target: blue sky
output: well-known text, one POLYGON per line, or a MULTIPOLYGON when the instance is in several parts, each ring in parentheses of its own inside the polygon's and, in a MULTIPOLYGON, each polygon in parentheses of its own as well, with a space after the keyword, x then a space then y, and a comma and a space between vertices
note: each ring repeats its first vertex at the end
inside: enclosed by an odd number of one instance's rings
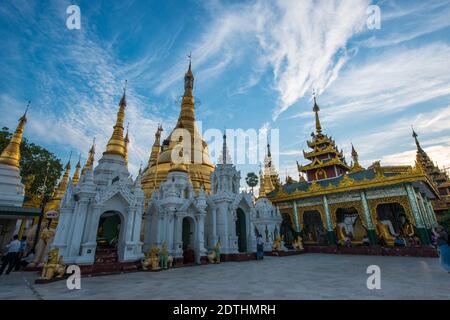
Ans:
MULTIPOLYGON (((369 1, 363 0, 241 1, 73 1, 17 1, 3 1, 0 10, 0 71, 0 126, 14 127, 28 100, 33 101, 25 134, 27 138, 48 148, 66 162, 71 151, 85 158, 93 137, 97 138, 97 161, 111 133, 124 80, 128 79, 128 101, 127 118, 130 123, 130 169, 135 175, 141 162, 147 163, 157 124, 162 123, 167 134, 175 123, 179 110, 178 98, 183 92, 183 78, 187 65, 187 54, 192 51, 195 78, 196 114, 204 128, 279 129, 279 172, 284 177, 286 170, 296 178, 295 160, 305 163, 301 153, 314 127, 311 99, 312 89, 317 91, 323 130, 334 137, 349 159, 350 143, 358 150, 362 164, 367 166, 378 159, 384 164, 412 164, 415 157, 415 146, 411 134, 411 124, 415 127, 424 148, 440 166, 450 166, 450 1, 369 1), (66 8, 71 4, 80 5, 81 30, 66 29, 66 8), (373 3, 381 8, 381 30, 367 28, 367 9, 373 3)), ((244 172, 259 170, 256 165, 238 166, 244 172)))

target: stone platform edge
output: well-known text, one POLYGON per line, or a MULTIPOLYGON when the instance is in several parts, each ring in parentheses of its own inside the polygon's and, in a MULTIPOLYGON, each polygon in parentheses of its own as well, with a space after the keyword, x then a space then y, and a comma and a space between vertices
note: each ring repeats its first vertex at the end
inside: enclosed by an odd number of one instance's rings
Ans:
POLYGON ((389 256, 396 256, 419 257, 428 257, 435 258, 439 257, 437 250, 433 247, 382 247, 378 246, 356 247, 352 247, 348 248, 344 247, 328 246, 305 246, 305 252, 310 253, 340 254, 359 255, 389 256))

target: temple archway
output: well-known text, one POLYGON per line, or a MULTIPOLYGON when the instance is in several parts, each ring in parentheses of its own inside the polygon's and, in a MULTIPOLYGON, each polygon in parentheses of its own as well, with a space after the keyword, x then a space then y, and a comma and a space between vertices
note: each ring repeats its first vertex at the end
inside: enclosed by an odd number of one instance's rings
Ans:
POLYGON ((183 253, 183 259, 184 264, 195 263, 195 224, 194 220, 190 217, 185 217, 182 221, 182 231, 183 253))
POLYGON ((237 216, 236 217, 236 235, 238 239, 238 251, 241 252, 247 252, 247 231, 246 220, 246 216, 244 212, 241 208, 238 208, 236 212, 237 216))
POLYGON ((97 231, 96 240, 97 244, 95 261, 108 262, 118 262, 118 251, 124 248, 119 248, 119 244, 123 242, 121 240, 122 236, 122 227, 123 223, 122 215, 117 211, 105 211, 100 217, 98 226, 97 231))
POLYGON ((305 211, 303 214, 303 224, 304 226, 302 231, 303 233, 303 239, 305 244, 314 245, 324 245, 328 244, 327 235, 326 231, 323 226, 323 222, 322 221, 320 212, 316 210, 312 210, 310 211, 305 211))

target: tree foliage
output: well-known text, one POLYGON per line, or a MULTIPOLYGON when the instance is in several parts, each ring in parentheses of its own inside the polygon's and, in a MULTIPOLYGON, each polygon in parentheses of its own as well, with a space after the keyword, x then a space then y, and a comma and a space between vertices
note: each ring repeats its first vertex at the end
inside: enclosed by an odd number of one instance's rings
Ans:
POLYGON ((253 172, 249 172, 246 177, 245 180, 248 186, 251 187, 253 194, 253 188, 258 185, 258 180, 259 180, 257 175, 253 172))
MULTIPOLYGON (((44 183, 46 174, 47 176, 46 189, 46 195, 50 196, 62 172, 63 167, 59 159, 52 153, 40 146, 30 142, 25 138, 23 138, 20 149, 21 153, 20 166, 21 170, 22 182, 25 186, 25 202, 30 199, 34 198, 40 194, 39 189, 44 183), (48 173, 47 172, 47 163, 49 164, 48 173)), ((0 153, 8 145, 12 135, 5 126, 0 132, 0 153)))

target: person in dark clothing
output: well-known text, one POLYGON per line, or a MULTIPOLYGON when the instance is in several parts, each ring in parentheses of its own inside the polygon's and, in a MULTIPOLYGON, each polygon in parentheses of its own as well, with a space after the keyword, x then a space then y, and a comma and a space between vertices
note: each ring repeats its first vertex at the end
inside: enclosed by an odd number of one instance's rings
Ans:
POLYGON ((13 240, 6 246, 8 249, 7 255, 5 257, 1 267, 0 268, 0 275, 2 275, 7 266, 6 274, 10 273, 14 267, 17 261, 17 257, 19 252, 20 252, 21 243, 18 239, 18 235, 14 235, 13 240))
POLYGON ((257 238, 257 256, 256 254, 257 260, 263 259, 264 257, 264 241, 261 234, 259 234, 257 238))
POLYGON ((21 240, 20 239, 21 245, 19 251, 17 255, 16 262, 14 270, 17 271, 19 271, 21 266, 21 261, 24 256, 25 256, 27 249, 27 237, 25 236, 23 236, 21 240))

